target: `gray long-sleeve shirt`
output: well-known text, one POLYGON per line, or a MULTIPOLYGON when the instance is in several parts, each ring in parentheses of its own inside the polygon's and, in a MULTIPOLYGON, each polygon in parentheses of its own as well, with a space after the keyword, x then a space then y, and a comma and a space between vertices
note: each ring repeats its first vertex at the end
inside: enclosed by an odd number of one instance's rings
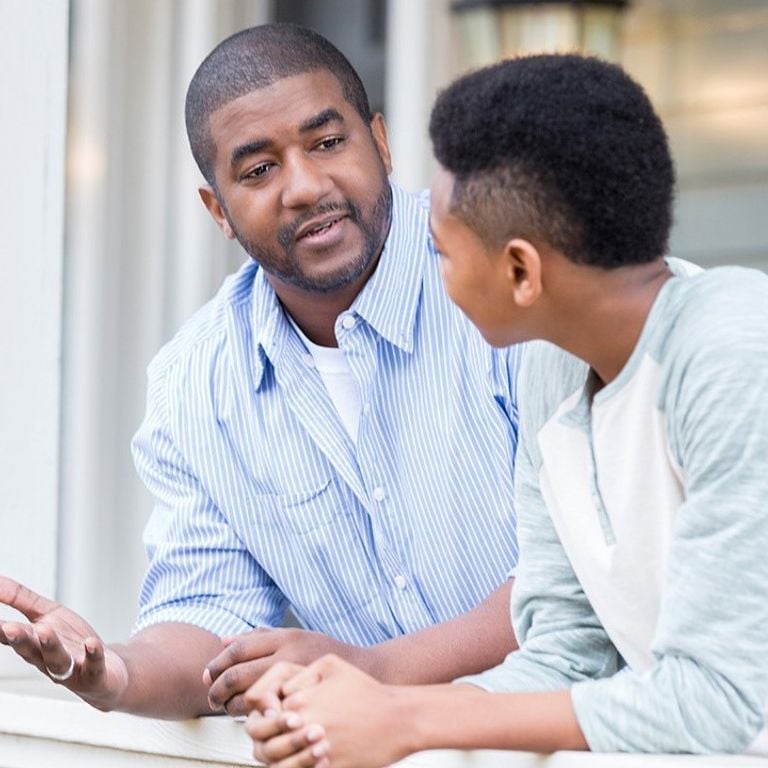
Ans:
POLYGON ((521 440, 515 477, 521 554, 512 601, 513 624, 522 647, 496 668, 463 680, 497 692, 570 688, 576 715, 591 749, 596 751, 741 752, 760 733, 768 692, 768 276, 751 270, 725 268, 669 280, 658 295, 634 352, 618 377, 593 395, 592 376, 583 362, 546 343, 534 343, 527 354, 521 389, 521 440))

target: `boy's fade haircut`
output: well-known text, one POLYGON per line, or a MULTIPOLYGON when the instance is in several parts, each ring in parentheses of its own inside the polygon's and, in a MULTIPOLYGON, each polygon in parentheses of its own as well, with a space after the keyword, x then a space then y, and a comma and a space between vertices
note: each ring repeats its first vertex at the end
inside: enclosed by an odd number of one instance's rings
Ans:
POLYGON ((607 268, 653 261, 666 253, 671 226, 675 176, 665 131, 644 90, 619 67, 589 56, 550 54, 512 59, 466 74, 440 93, 432 110, 429 131, 437 161, 455 177, 451 209, 489 245, 496 247, 514 236, 548 243, 572 261, 607 268))
POLYGON ((185 112, 186 129, 193 157, 207 182, 216 190, 214 168, 216 149, 210 130, 209 116, 221 107, 242 96, 270 85, 283 78, 323 70, 330 72, 340 83, 345 99, 354 107, 366 125, 370 125, 372 116, 366 91, 357 73, 345 56, 325 38, 313 31, 294 24, 277 23, 257 26, 240 31, 221 42, 198 67, 187 89, 185 112))

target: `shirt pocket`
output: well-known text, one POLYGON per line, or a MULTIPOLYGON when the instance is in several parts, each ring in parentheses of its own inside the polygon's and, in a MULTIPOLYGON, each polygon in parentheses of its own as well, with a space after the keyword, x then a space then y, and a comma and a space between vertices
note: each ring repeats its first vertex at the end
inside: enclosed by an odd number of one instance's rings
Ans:
POLYGON ((264 495, 255 500, 248 525, 244 526, 241 533, 253 554, 310 628, 327 632, 332 628, 332 622, 351 613, 370 601, 377 591, 376 567, 371 533, 366 514, 345 484, 337 478, 330 478, 298 492, 264 495))
POLYGON ((338 514, 344 513, 338 500, 338 494, 328 493, 332 483, 332 478, 321 481, 313 487, 295 492, 271 495, 270 504, 261 505, 268 525, 288 533, 302 534, 329 525, 338 514))

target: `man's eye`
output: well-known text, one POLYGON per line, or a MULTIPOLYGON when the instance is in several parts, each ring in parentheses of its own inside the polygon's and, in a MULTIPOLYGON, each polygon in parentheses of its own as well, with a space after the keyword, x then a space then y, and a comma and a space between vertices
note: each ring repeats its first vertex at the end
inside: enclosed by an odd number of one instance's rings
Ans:
POLYGON ((257 178, 261 177, 266 174, 271 167, 272 164, 268 163, 262 163, 250 169, 243 174, 243 179, 253 178, 257 178))
POLYGON ((344 139, 343 137, 330 137, 319 142, 318 148, 325 150, 332 149, 342 143, 343 143, 344 139))

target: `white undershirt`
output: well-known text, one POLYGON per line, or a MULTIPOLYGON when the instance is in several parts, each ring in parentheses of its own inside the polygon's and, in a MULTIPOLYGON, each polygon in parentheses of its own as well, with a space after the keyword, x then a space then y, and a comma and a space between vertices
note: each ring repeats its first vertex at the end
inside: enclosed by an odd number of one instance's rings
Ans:
POLYGON ((352 372, 343 351, 337 347, 327 347, 318 345, 309 340, 289 315, 286 315, 313 359, 317 370, 333 404, 337 411, 345 428, 353 442, 357 443, 359 421, 362 407, 360 387, 352 372))

